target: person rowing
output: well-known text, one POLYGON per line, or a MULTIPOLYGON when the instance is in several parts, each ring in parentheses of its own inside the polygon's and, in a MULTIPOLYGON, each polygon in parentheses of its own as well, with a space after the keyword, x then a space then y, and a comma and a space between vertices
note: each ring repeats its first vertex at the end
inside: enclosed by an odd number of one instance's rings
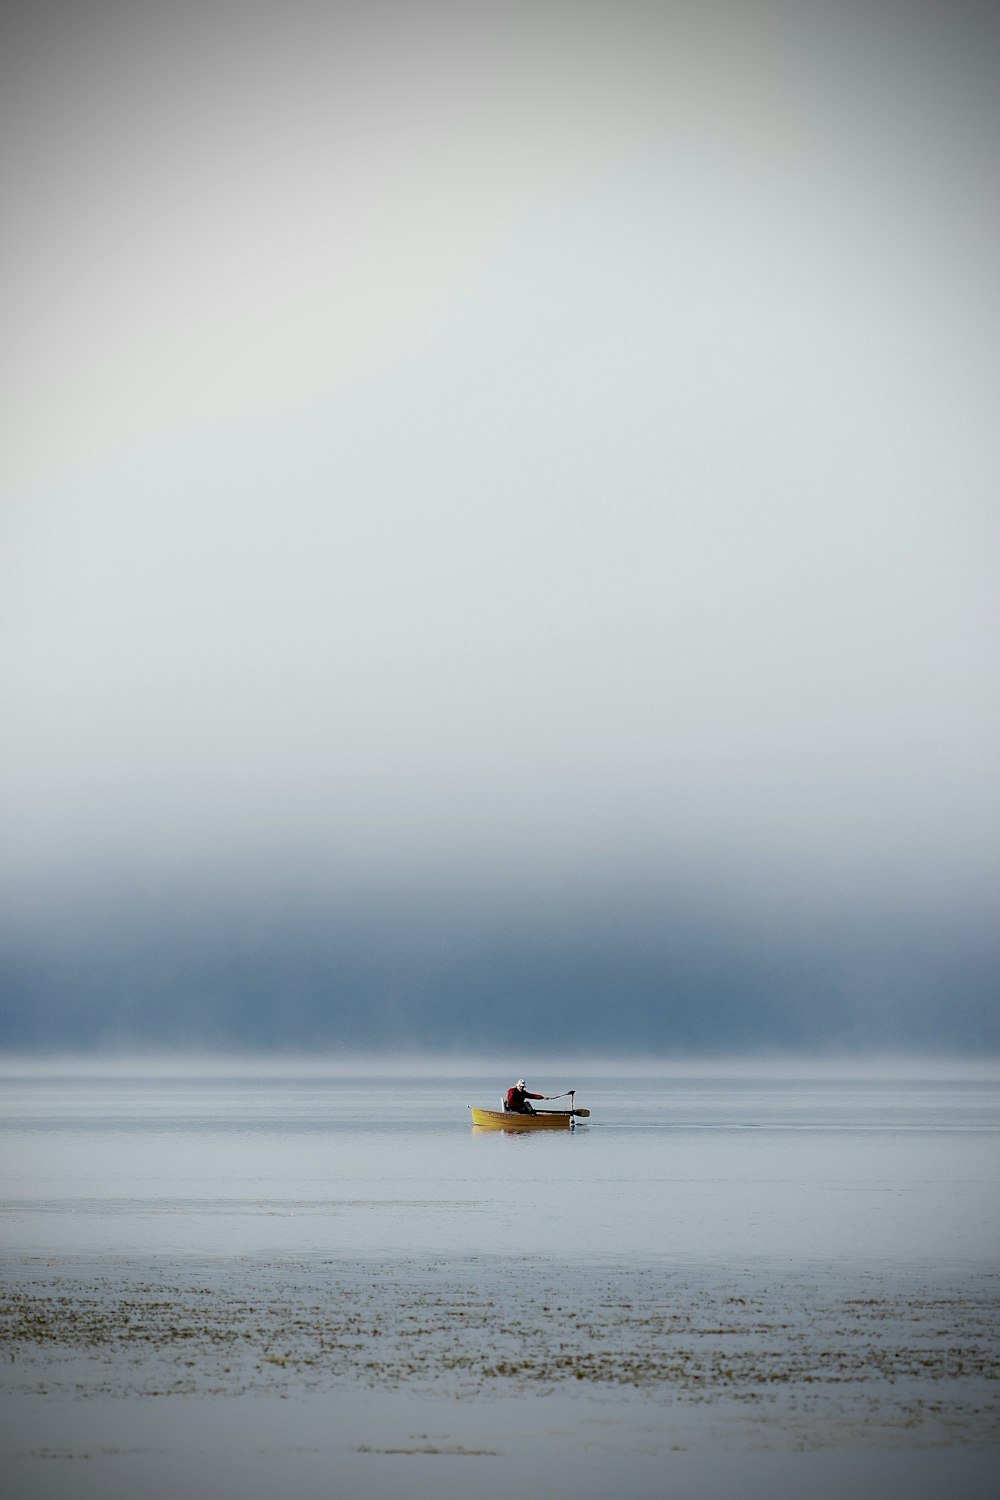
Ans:
POLYGON ((515 1085, 507 1090, 504 1106, 505 1111, 530 1114, 536 1113, 529 1100, 548 1100, 553 1097, 527 1091, 524 1079, 519 1079, 515 1085))

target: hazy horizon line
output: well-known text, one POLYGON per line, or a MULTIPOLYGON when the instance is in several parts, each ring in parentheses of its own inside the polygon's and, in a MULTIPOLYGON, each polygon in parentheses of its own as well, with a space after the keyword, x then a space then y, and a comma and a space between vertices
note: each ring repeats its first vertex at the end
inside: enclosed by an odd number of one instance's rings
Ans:
POLYGON ((875 1051, 865 1053, 763 1050, 759 1053, 625 1054, 598 1056, 591 1053, 542 1054, 505 1066, 505 1059, 444 1049, 342 1050, 316 1054, 302 1051, 214 1051, 146 1048, 77 1051, 7 1050, 0 1052, 0 1077, 10 1080, 52 1077, 223 1078, 289 1077, 294 1078, 387 1078, 496 1077, 498 1083, 520 1075, 555 1088, 571 1072, 577 1079, 659 1077, 686 1079, 704 1077, 918 1081, 979 1080, 1000 1082, 1000 1054, 954 1052, 934 1055, 913 1052, 875 1051))

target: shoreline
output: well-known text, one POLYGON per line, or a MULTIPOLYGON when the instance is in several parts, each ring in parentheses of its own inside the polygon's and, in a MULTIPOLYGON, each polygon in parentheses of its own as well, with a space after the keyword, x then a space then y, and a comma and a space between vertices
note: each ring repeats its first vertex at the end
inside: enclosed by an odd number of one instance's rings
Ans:
POLYGON ((1000 1448, 998 1278, 989 1266, 757 1265, 734 1267, 637 1259, 621 1264, 526 1255, 389 1258, 42 1255, 7 1255, 0 1263, 0 1394, 3 1398, 2 1473, 20 1500, 172 1500, 179 1491, 196 1500, 236 1491, 246 1500, 466 1500, 504 1500, 513 1492, 539 1491, 552 1500, 661 1500, 667 1493, 705 1500, 841 1499, 874 1500, 905 1490, 911 1500, 992 1500, 1000 1448))

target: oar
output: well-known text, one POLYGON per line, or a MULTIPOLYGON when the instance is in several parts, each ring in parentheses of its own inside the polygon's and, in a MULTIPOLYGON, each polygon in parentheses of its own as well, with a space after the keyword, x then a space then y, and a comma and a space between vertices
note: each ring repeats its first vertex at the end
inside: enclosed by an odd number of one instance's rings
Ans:
MULTIPOLYGON (((589 1109, 582 1108, 578 1109, 575 1106, 575 1089, 556 1096, 548 1096, 550 1101, 566 1097, 570 1097, 571 1103, 569 1113, 580 1118, 589 1118, 590 1114, 589 1109)), ((536 1110, 535 1113, 548 1113, 550 1111, 536 1110)))

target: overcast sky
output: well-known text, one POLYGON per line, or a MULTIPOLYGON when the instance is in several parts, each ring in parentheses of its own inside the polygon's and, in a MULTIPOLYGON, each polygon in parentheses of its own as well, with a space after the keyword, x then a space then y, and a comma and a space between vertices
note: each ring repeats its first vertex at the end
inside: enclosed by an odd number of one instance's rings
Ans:
POLYGON ((477 986, 563 1006, 585 990, 591 1012, 624 989, 634 1006, 629 1046, 752 1038, 758 1011, 771 1041, 830 1041, 815 1016, 831 1004, 855 1043, 868 1000, 896 1018, 875 1040, 1000 1045, 996 1019, 998 494, 1000 36, 989 6, 964 3, 520 4, 39 4, 3 20, 0 138, 5 223, 2 328, 2 874, 13 1042, 98 1037, 104 995, 141 1035, 147 991, 180 1036, 201 1004, 219 1035, 274 1041, 259 1019, 277 990, 301 1007, 291 1040, 358 1035, 357 1006, 439 1040, 477 986))

